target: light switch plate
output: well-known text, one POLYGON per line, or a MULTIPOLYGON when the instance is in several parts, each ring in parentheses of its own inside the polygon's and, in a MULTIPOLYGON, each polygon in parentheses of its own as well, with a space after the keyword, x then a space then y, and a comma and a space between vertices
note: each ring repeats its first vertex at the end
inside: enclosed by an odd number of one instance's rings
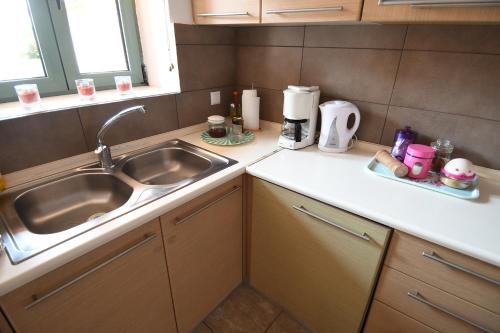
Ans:
POLYGON ((220 91, 210 92, 211 105, 215 105, 220 104, 220 91))

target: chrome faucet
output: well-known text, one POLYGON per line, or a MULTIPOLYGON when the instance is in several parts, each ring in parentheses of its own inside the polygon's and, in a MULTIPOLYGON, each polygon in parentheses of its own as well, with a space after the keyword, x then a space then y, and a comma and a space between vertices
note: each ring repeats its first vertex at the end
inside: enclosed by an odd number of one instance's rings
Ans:
POLYGON ((137 105, 125 109, 121 111, 114 115, 105 122, 100 129, 97 134, 97 147, 93 153, 97 154, 102 168, 109 169, 113 167, 114 165, 111 154, 111 150, 108 146, 104 144, 103 139, 104 136, 108 130, 115 122, 129 114, 137 111, 139 112, 146 113, 146 110, 144 109, 144 105, 137 105))

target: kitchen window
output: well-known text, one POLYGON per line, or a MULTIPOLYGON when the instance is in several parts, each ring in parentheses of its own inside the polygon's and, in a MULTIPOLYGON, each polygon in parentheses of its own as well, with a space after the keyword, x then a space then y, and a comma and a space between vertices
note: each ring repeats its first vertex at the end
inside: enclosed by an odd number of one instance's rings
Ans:
POLYGON ((0 55, 0 101, 15 100, 15 85, 26 83, 36 83, 42 95, 56 95, 76 90, 75 80, 81 78, 93 78, 97 87, 105 88, 114 86, 114 76, 131 76, 133 84, 143 83, 141 51, 136 19, 134 0, 0 0, 0 44, 2 48, 0 55))

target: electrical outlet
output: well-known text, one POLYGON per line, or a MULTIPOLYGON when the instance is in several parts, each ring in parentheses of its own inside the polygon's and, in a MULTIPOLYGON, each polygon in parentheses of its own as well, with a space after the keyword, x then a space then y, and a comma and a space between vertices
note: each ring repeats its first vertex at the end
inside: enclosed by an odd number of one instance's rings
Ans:
POLYGON ((220 91, 214 91, 216 92, 211 92, 210 95, 211 105, 215 105, 220 104, 220 91))

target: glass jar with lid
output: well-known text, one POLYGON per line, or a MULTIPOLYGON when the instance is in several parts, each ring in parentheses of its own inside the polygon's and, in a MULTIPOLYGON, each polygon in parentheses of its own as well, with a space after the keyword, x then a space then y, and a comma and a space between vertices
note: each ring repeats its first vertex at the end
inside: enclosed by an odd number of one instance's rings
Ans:
POLYGON ((220 138, 226 136, 226 132, 225 119, 223 116, 217 115, 213 115, 209 117, 208 118, 208 133, 210 137, 216 138, 220 138))
POLYGON ((446 163, 450 161, 451 157, 454 147, 448 139, 438 138, 438 139, 430 144, 430 145, 435 151, 434 159, 433 159, 431 167, 431 171, 438 173, 440 172, 442 168, 446 165, 446 163))

